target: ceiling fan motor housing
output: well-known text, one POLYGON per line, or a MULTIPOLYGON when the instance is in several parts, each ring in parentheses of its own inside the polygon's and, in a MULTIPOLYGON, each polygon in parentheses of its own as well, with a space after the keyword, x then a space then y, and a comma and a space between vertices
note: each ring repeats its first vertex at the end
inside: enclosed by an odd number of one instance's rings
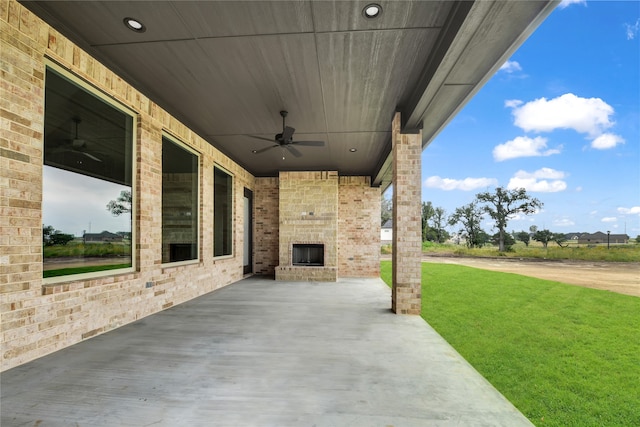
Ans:
MULTIPOLYGON (((258 150, 253 150, 254 154, 262 153, 270 149, 278 147, 285 148, 291 152, 296 157, 300 157, 301 153, 296 150, 292 145, 298 144, 302 146, 324 146, 324 141, 294 141, 293 135, 294 135, 296 129, 286 125, 286 121, 285 119, 288 114, 287 110, 281 110, 280 114, 282 117, 282 133, 279 133, 274 136, 275 145, 258 150)), ((257 136, 254 138, 268 140, 267 138, 259 137, 257 136)))

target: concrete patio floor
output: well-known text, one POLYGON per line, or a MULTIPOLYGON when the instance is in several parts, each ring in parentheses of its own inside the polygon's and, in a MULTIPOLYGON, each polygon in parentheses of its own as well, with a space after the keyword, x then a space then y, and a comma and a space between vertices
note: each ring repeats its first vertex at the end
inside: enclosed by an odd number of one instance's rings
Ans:
POLYGON ((421 318, 395 315, 390 312, 390 290, 380 279, 342 279, 336 283, 279 282, 253 277, 8 371, 1 375, 1 426, 13 426, 339 426, 395 426, 532 426, 528 421, 421 318))

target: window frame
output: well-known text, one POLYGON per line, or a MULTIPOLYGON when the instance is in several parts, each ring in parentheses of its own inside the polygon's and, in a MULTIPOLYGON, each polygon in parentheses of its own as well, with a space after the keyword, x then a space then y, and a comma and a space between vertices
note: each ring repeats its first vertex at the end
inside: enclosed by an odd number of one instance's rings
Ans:
MULTIPOLYGON (((188 265, 197 264, 201 262, 201 222, 202 218, 201 199, 201 182, 202 158, 200 153, 182 141, 177 137, 173 135, 166 130, 163 130, 161 134, 161 142, 165 138, 187 152, 196 156, 198 169, 195 174, 196 178, 196 204, 198 216, 196 223, 196 251, 197 257, 194 259, 170 262, 161 262, 161 268, 170 268, 188 265)), ((161 214, 161 234, 162 232, 162 223, 163 219, 162 206, 162 198, 164 195, 162 192, 162 183, 161 186, 161 202, 160 206, 161 214)), ((161 253, 163 249, 164 242, 161 237, 161 253)), ((161 170, 161 175, 164 175, 164 170, 161 170)))
MULTIPOLYGON (((139 114, 102 90, 60 64, 45 56, 44 61, 44 79, 42 123, 44 128, 46 114, 44 101, 47 85, 46 78, 47 72, 51 71, 80 89, 95 97, 109 106, 131 118, 131 154, 132 158, 131 167, 131 197, 132 201, 131 208, 131 266, 124 268, 58 276, 42 278, 42 285, 48 285, 74 281, 82 281, 137 272, 138 268, 137 260, 138 256, 137 246, 138 238, 138 230, 136 201, 137 195, 137 182, 136 178, 138 165, 137 154, 139 114)), ((42 139, 42 168, 45 168, 45 134, 43 130, 42 139)), ((42 191, 43 196, 45 191, 43 182, 42 191)), ((44 264, 44 254, 41 262, 44 264)), ((45 207, 41 206, 41 213, 45 207)))
POLYGON ((236 221, 234 220, 236 207, 234 202, 235 198, 235 175, 218 163, 214 163, 213 174, 213 207, 212 211, 213 215, 212 242, 212 251, 214 260, 218 260, 223 259, 235 257, 235 231, 236 221), (215 245, 216 221, 215 208, 215 179, 216 169, 224 173, 229 176, 231 183, 231 187, 230 191, 231 195, 230 223, 231 245, 231 249, 229 254, 215 255, 216 246, 215 245))

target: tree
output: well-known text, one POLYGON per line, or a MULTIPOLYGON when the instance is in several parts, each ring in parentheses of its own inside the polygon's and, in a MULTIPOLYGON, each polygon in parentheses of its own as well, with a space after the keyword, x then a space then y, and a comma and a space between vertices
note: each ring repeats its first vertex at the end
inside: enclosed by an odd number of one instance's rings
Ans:
POLYGON ((432 202, 428 201, 426 202, 422 202, 422 241, 434 241, 440 243, 444 242, 449 237, 449 233, 444 228, 447 220, 446 217, 446 211, 441 207, 433 207, 432 202))
MULTIPOLYGON (((508 233, 504 233, 504 246, 506 251, 509 251, 515 243, 516 242, 512 235, 508 233)), ((497 245, 499 245, 500 240, 500 236, 499 233, 497 233, 492 236, 491 235, 491 240, 492 244, 497 245)))
POLYGON ((393 214, 392 211, 392 200, 388 199, 383 196, 381 202, 381 225, 384 225, 388 220, 392 219, 393 214))
POLYGON ((563 233, 553 233, 552 238, 553 241, 559 246, 563 248, 569 246, 567 245, 563 245, 567 240, 566 235, 563 233))
POLYGON ((433 229, 435 235, 435 239, 438 243, 442 243, 449 237, 449 233, 443 228, 446 222, 446 212, 443 207, 438 207, 433 210, 433 214, 431 218, 432 222, 431 228, 433 229))
POLYGON ((547 248, 549 242, 553 240, 554 234, 550 231, 546 229, 544 230, 536 230, 532 238, 537 241, 542 243, 544 248, 547 248))
POLYGON ((43 245, 48 246, 52 245, 51 240, 51 235, 55 233, 56 231, 53 226, 45 226, 43 223, 43 245))
POLYGON ((479 227, 483 217, 482 210, 478 208, 476 202, 472 202, 472 203, 456 209, 453 214, 449 217, 448 224, 454 226, 459 223, 462 224, 463 228, 460 232, 466 234, 467 247, 481 247, 486 241, 486 233, 479 227))
POLYGON ((429 222, 434 214, 434 209, 430 201, 426 202, 423 201, 422 204, 421 214, 422 236, 422 241, 434 240, 434 237, 430 229, 429 222))
POLYGON ((490 242, 491 238, 488 233, 487 234, 484 230, 480 229, 477 234, 475 238, 475 243, 477 247, 482 247, 490 242))
POLYGON ((477 201, 485 204, 482 208, 484 212, 488 214, 494 220, 499 231, 499 252, 505 251, 505 231, 509 218, 513 215, 520 213, 527 215, 536 212, 536 210, 542 207, 544 204, 537 199, 529 196, 524 188, 509 190, 501 187, 497 187, 494 193, 487 192, 476 194, 477 201))
POLYGON ((529 233, 525 231, 521 231, 517 233, 516 232, 514 238, 520 241, 522 241, 528 248, 528 246, 530 242, 530 233, 529 233))
POLYGON ((70 234, 62 233, 57 231, 57 232, 51 235, 51 245, 56 245, 65 246, 66 244, 74 239, 74 235, 70 234))
POLYGON ((130 190, 122 190, 120 194, 116 200, 111 200, 107 205, 107 209, 115 216, 119 216, 124 213, 128 213, 131 212, 132 200, 132 195, 130 190))
POLYGON ((65 245, 74 239, 74 235, 70 234, 63 233, 59 230, 57 230, 52 226, 43 226, 43 242, 44 246, 65 245))

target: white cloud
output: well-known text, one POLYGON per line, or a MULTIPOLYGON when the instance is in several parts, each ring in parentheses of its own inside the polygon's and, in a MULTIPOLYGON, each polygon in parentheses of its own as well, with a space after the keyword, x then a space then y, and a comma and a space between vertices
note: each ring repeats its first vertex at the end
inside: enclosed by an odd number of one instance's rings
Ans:
POLYGON ((603 222, 608 223, 617 222, 617 218, 615 217, 605 217, 600 220, 603 222))
POLYGON ((627 40, 634 40, 636 36, 640 30, 640 18, 638 18, 635 23, 636 24, 631 24, 625 23, 625 28, 627 40))
POLYGON ((613 148, 619 144, 624 144, 625 140, 621 137, 617 135, 609 133, 605 133, 595 138, 591 143, 591 147, 595 149, 603 150, 613 148))
POLYGON ((530 176, 536 178, 562 179, 566 176, 565 172, 556 170, 549 168, 544 167, 532 173, 528 173, 523 171, 519 171, 516 175, 517 177, 520 173, 520 176, 530 176))
POLYGON ((567 227, 574 226, 575 224, 575 222, 569 219, 564 218, 562 219, 556 219, 552 222, 554 226, 559 227, 567 227))
POLYGON ((559 129, 572 129, 580 133, 585 133, 594 138, 600 135, 614 124, 610 117, 614 114, 614 109, 600 98, 581 98, 571 93, 567 93, 559 97, 549 100, 541 98, 519 105, 512 100, 508 102, 507 106, 513 108, 514 124, 526 131, 549 132, 559 129))
POLYGON ((497 180, 493 178, 466 178, 462 180, 458 180, 449 178, 442 178, 438 176, 430 176, 423 183, 424 186, 428 188, 435 188, 447 191, 454 190, 471 191, 480 188, 484 188, 497 185, 497 180))
POLYGON ((586 5, 586 0, 562 0, 562 1, 558 7, 561 9, 563 9, 573 4, 581 4, 586 5))
POLYGON ((515 108, 523 104, 524 102, 520 100, 515 100, 506 100, 505 103, 505 107, 510 108, 515 108))
MULTIPOLYGON (((508 219, 515 221, 522 221, 533 222, 536 220, 535 219, 530 217, 530 216, 519 213, 508 217, 510 218, 508 219)), ((541 213, 538 211, 536 211, 531 214, 536 214, 541 213)))
POLYGON ((567 186, 566 182, 562 179, 567 175, 564 172, 555 170, 550 168, 543 168, 531 173, 521 170, 517 172, 510 180, 507 186, 508 189, 524 188, 528 191, 535 192, 558 192, 566 190, 567 186))
POLYGON ((522 67, 521 66, 517 61, 512 61, 508 60, 501 66, 499 70, 510 74, 518 71, 522 71, 522 67))
POLYGON ((620 207, 616 210, 621 214, 626 215, 640 215, 640 206, 636 206, 629 208, 620 207))
POLYGON ((532 138, 525 136, 521 136, 502 144, 498 145, 494 147, 493 154, 494 160, 499 161, 522 157, 547 156, 560 153, 560 149, 547 149, 547 139, 539 136, 534 138, 532 138))

